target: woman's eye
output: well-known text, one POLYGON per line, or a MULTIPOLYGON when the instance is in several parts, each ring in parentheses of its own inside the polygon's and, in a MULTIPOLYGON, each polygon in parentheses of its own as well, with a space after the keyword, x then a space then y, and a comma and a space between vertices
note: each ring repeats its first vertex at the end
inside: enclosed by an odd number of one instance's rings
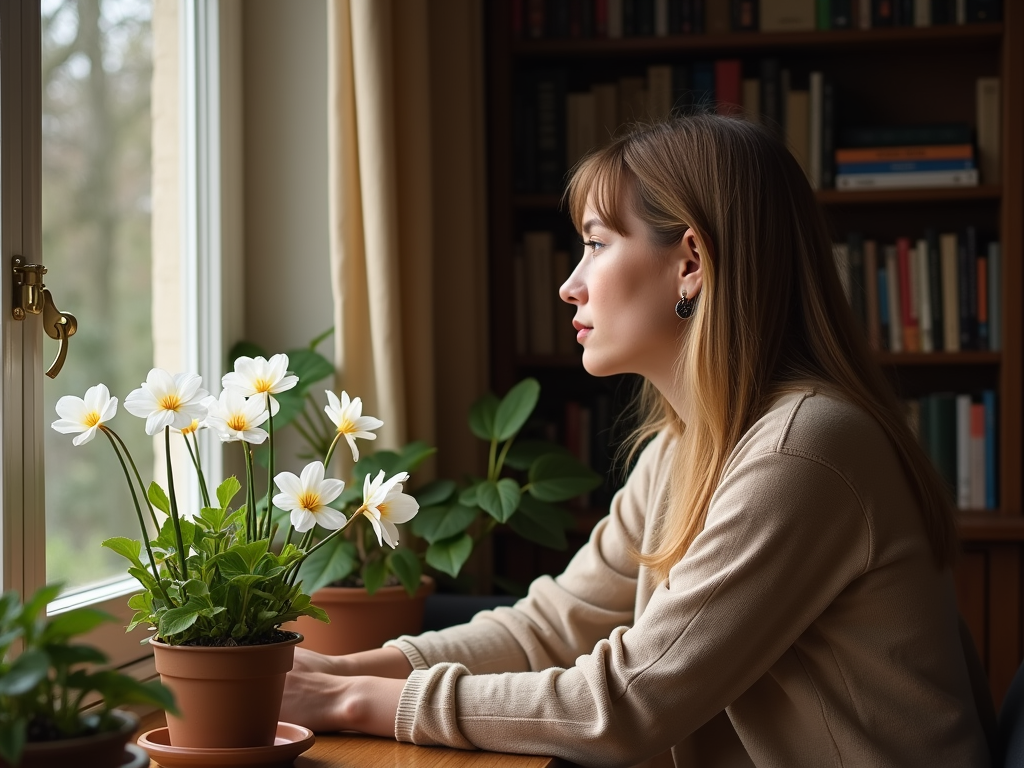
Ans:
POLYGON ((606 245, 602 242, 591 239, 586 241, 580 240, 581 244, 585 247, 589 247, 593 253, 606 245))

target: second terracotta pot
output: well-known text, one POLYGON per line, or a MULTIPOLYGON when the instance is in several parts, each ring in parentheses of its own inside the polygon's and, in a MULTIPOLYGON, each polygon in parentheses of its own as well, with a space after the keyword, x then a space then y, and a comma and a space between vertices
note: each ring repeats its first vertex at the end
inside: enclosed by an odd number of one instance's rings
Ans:
POLYGON ((180 716, 166 716, 170 742, 175 747, 204 748, 230 748, 272 746, 275 741, 286 675, 292 668, 295 647, 303 638, 297 634, 291 639, 272 644, 230 647, 172 646, 153 639, 155 665, 163 683, 174 693, 180 716))
POLYGON ((379 648, 384 642, 404 634, 418 634, 422 629, 424 606, 427 596, 435 591, 435 583, 431 577, 423 576, 419 590, 411 598, 402 586, 380 588, 371 596, 362 588, 332 587, 323 588, 312 595, 313 604, 325 610, 330 618, 330 625, 304 616, 289 627, 304 635, 302 647, 330 655, 340 655, 379 648))

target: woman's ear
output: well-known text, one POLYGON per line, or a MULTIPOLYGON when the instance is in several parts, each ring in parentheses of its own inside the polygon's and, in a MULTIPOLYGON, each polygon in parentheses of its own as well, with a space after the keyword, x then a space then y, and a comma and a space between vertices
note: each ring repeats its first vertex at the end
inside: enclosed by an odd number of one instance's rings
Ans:
POLYGON ((704 254, 696 232, 693 228, 688 228, 682 237, 678 246, 679 270, 679 289, 681 294, 684 289, 688 298, 695 298, 699 295, 702 285, 702 266, 704 254))

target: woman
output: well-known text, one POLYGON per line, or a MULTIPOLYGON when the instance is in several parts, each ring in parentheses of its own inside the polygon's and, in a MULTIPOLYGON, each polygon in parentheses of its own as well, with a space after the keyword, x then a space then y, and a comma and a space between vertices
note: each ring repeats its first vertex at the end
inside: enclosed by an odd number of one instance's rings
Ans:
POLYGON ((573 220, 585 243, 585 254, 559 294, 576 308, 575 322, 586 371, 599 376, 630 372, 644 376, 643 421, 633 445, 647 441, 625 486, 563 575, 538 579, 517 606, 480 614, 468 625, 398 640, 377 651, 334 658, 302 653, 289 680, 284 717, 322 729, 351 728, 423 744, 558 755, 586 765, 633 765, 671 750, 677 766, 987 766, 988 754, 961 643, 950 569, 957 545, 950 500, 862 339, 834 269, 829 233, 804 174, 786 149, 765 128, 707 114, 641 128, 592 155, 575 170, 567 195, 573 220))

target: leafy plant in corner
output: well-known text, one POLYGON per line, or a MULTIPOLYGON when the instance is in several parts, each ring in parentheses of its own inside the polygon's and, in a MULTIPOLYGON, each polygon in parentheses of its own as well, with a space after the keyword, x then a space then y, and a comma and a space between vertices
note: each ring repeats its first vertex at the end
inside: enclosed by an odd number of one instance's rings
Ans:
POLYGON ((61 740, 116 730, 121 726, 114 714, 116 707, 134 704, 150 705, 176 713, 172 694, 157 681, 142 683, 127 675, 99 667, 109 661, 104 654, 92 646, 72 641, 114 617, 94 609, 80 608, 46 618, 46 607, 60 592, 60 584, 43 587, 22 604, 17 591, 7 591, 0 598, 0 648, 3 658, 0 668, 0 757, 11 765, 18 765, 26 743, 61 740), (83 715, 82 707, 90 693, 102 699, 98 707, 83 715), (20 640, 21 651, 16 656, 13 651, 20 640))

